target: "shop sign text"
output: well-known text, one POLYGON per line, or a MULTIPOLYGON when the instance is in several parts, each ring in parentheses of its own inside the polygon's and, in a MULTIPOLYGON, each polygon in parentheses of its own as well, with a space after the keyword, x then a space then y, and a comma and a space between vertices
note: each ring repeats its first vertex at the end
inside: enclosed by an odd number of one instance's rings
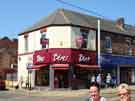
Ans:
POLYGON ((68 61, 69 56, 63 56, 65 55, 55 53, 54 55, 53 53, 53 61, 58 61, 59 63, 59 61, 63 62, 68 61))
POLYGON ((88 56, 84 56, 83 54, 79 54, 79 62, 89 62, 90 61, 90 57, 88 56))

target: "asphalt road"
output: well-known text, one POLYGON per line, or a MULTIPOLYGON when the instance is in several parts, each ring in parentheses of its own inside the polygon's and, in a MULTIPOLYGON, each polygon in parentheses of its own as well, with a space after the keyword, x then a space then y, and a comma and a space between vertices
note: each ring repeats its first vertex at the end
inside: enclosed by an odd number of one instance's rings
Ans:
MULTIPOLYGON (((15 92, 11 91, 0 91, 0 101, 85 101, 86 97, 86 96, 71 97, 70 96, 64 97, 59 97, 49 96, 51 97, 46 96, 42 96, 38 95, 39 96, 34 95, 34 97, 32 94, 26 93, 21 93, 17 92, 13 91, 15 92)), ((105 97, 109 100, 107 101, 119 101, 117 96, 113 97, 115 96, 111 97, 113 96, 107 96, 105 97)), ((132 101, 135 101, 135 93, 133 94, 132 95, 132 101)))

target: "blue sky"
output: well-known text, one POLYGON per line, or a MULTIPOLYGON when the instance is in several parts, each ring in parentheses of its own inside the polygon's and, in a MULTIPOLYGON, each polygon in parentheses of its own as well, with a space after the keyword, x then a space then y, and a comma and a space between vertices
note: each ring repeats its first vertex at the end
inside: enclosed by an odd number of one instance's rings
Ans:
MULTIPOLYGON (((26 28, 30 26, 38 21, 42 18, 46 16, 54 11, 59 8, 64 8, 72 10, 77 11, 91 15, 95 16, 97 15, 86 12, 82 11, 79 9, 68 6, 61 3, 55 0, 1 0, 0 3, 0 37, 7 36, 10 38, 17 38, 18 34, 26 28)), ((104 16, 108 19, 116 20, 119 17, 124 17, 125 19, 125 23, 135 25, 135 4, 135 0, 63 0, 65 1, 89 10, 91 10, 100 14, 104 16)))

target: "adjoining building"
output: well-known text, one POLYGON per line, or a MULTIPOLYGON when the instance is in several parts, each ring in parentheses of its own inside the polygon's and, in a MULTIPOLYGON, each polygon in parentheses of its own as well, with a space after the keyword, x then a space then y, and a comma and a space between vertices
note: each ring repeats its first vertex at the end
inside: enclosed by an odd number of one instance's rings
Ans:
MULTIPOLYGON (((17 52, 18 40, 16 39, 10 39, 7 37, 2 37, 4 38, 0 38, 0 83, 1 83, 1 80, 5 82, 5 81, 9 81, 7 82, 6 83, 6 87, 8 86, 12 86, 13 84, 13 81, 17 81, 17 52), (12 83, 9 84, 9 82, 11 82, 12 80, 12 83)), ((0 86, 3 85, 1 84, 0 84, 0 86)), ((1 87, 0 88, 1 90, 1 87)))
POLYGON ((135 27, 124 23, 124 19, 120 17, 117 21, 112 21, 95 17, 64 9, 58 9, 53 13, 46 17, 23 32, 19 34, 18 41, 19 41, 18 54, 18 81, 22 80, 25 82, 28 80, 31 87, 40 86, 49 86, 52 88, 63 88, 70 87, 74 85, 74 79, 76 84, 79 88, 84 88, 88 86, 88 81, 90 77, 94 74, 98 74, 100 72, 105 74, 109 72, 113 76, 117 77, 117 83, 125 81, 130 84, 135 84, 135 49, 134 45, 135 27), (97 21, 100 20, 100 29, 101 27, 100 36, 101 36, 100 40, 101 46, 100 45, 101 54, 100 58, 101 66, 98 65, 97 52, 98 54, 98 36, 97 21))

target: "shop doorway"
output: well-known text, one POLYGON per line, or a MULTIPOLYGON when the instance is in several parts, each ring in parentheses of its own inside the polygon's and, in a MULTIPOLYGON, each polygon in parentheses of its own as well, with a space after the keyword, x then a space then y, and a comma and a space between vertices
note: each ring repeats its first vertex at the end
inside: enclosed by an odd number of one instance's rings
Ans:
POLYGON ((43 67, 40 69, 35 71, 36 75, 35 73, 35 82, 36 86, 49 86, 49 66, 45 67, 43 67))
POLYGON ((131 69, 126 68, 124 67, 125 68, 120 68, 120 82, 123 83, 123 82, 129 84, 131 84, 131 69))
POLYGON ((54 82, 55 89, 56 88, 68 88, 68 70, 55 70, 54 79, 55 80, 57 80, 57 82, 54 82), (57 84, 56 85, 56 83, 57 83, 57 84))

